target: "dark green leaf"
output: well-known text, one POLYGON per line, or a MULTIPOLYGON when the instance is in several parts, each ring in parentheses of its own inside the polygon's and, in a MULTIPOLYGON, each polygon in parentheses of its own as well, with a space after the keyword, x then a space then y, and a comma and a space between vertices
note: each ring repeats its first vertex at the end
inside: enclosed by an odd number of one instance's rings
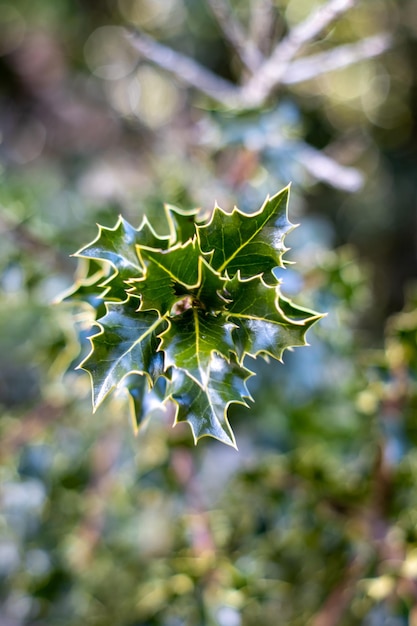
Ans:
POLYGON ((288 301, 280 297, 279 287, 268 286, 259 275, 250 279, 242 280, 238 274, 226 285, 231 301, 228 307, 229 314, 228 318, 237 326, 233 331, 233 338, 239 360, 243 359, 246 354, 255 357, 260 354, 269 355, 280 360, 285 349, 292 347, 306 345, 305 336, 307 329, 322 316, 313 312, 292 305, 288 308, 288 301), (285 314, 281 304, 292 315, 292 319, 285 314))
POLYGON ((164 319, 154 312, 136 311, 131 301, 126 303, 107 304, 107 314, 98 320, 100 331, 91 338, 92 350, 80 367, 90 373, 93 390, 93 404, 96 409, 112 389, 116 387, 123 378, 132 372, 146 375, 152 383, 161 372, 161 355, 157 351, 158 340, 156 334, 162 331, 165 324, 164 319))
POLYGON ((184 243, 195 236, 196 232, 195 220, 198 213, 197 209, 186 210, 169 204, 165 204, 164 207, 170 227, 171 237, 170 241, 171 245, 181 242, 184 243))
POLYGON ((253 374, 248 370, 241 367, 234 361, 228 362, 219 355, 213 353, 205 387, 203 388, 185 373, 178 369, 174 370, 172 381, 168 387, 168 391, 177 405, 176 422, 182 422, 187 421, 190 425, 196 442, 204 436, 211 436, 229 445, 236 447, 235 438, 227 418, 229 404, 236 403, 248 406, 246 400, 251 398, 246 386, 246 380, 253 374))
MULTIPOLYGON (((92 307, 96 309, 100 306, 104 306, 104 297, 107 290, 102 285, 106 277, 106 272, 104 268, 95 268, 95 272, 90 274, 88 270, 79 275, 79 276, 73 285, 65 293, 61 294, 58 301, 63 302, 83 302, 88 304, 92 307)), ((85 263, 89 264, 89 261, 85 259, 85 263)))
POLYGON ((242 213, 236 208, 229 215, 217 206, 210 221, 207 225, 197 227, 201 250, 206 254, 213 253, 209 264, 220 273, 226 272, 232 277, 239 269, 243 278, 264 273, 268 276, 274 267, 283 265, 282 256, 286 249, 284 245, 284 237, 293 227, 287 218, 287 207, 289 188, 287 187, 271 198, 267 199, 259 211, 250 215, 242 213))
POLYGON ((214 270, 211 267, 204 258, 199 257, 199 285, 192 293, 198 305, 205 310, 214 313, 221 311, 224 307, 227 300, 224 291, 227 283, 227 279, 221 276, 214 270))
POLYGON ((166 249, 169 244, 169 236, 159 237, 154 231, 145 217, 139 229, 135 229, 120 215, 114 228, 108 228, 99 226, 99 232, 96 239, 92 242, 78 251, 74 256, 97 259, 108 262, 118 271, 123 269, 130 268, 132 275, 142 274, 142 267, 137 254, 136 246, 146 246, 166 249))
POLYGON ((142 299, 142 310, 156 310, 163 314, 168 313, 176 302, 184 297, 192 287, 198 286, 199 280, 198 260, 199 252, 195 240, 182 246, 178 246, 165 252, 146 248, 141 248, 139 252, 146 268, 144 277, 137 280, 131 281, 132 293, 140 294, 142 299))
POLYGON ((227 418, 228 404, 239 402, 245 404, 249 396, 245 381, 251 373, 243 367, 245 356, 271 356, 280 360, 285 349, 306 344, 305 333, 321 316, 282 297, 272 269, 283 264, 284 236, 292 228, 287 216, 288 187, 265 202, 259 211, 251 215, 241 213, 237 208, 229 215, 217 207, 210 221, 203 226, 195 226, 196 211, 185 211, 166 205, 165 210, 171 233, 165 237, 158 237, 145 219, 137 231, 120 217, 114 229, 101 228, 95 241, 81 250, 78 256, 110 263, 114 271, 110 276, 105 269, 84 276, 70 295, 88 302, 95 308, 98 318, 105 301, 106 312, 97 322, 100 329, 91 339, 92 350, 81 366, 92 376, 93 404, 95 409, 113 388, 123 385, 129 394, 136 426, 143 422, 146 415, 156 405, 172 396, 178 406, 176 421, 189 421, 196 440, 208 434, 230 445, 236 445, 227 418))
MULTIPOLYGON (((122 383, 123 388, 127 391, 129 395, 131 414, 135 433, 152 411, 162 407, 162 402, 164 398, 163 394, 159 393, 159 389, 157 385, 150 387, 148 376, 132 373, 125 377, 122 383)), ((158 353, 162 359, 162 353, 158 353)))
POLYGON ((185 370, 199 385, 204 387, 207 383, 211 363, 214 353, 221 354, 228 359, 233 347, 231 332, 234 326, 221 316, 217 317, 202 311, 196 307, 192 307, 180 315, 175 316, 170 319, 169 327, 161 336, 161 347, 165 352, 167 366, 173 366, 185 370))

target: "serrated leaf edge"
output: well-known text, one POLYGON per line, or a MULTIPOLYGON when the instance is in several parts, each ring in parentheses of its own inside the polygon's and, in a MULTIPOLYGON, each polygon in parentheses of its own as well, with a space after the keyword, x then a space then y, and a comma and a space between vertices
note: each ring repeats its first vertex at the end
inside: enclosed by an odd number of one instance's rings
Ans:
MULTIPOLYGON (((92 286, 97 283, 97 287, 102 288, 102 285, 97 282, 102 279, 100 278, 105 278, 105 269, 99 270, 89 277, 81 278, 77 278, 72 285, 62 292, 52 300, 52 304, 59 304, 63 303, 66 299, 77 292, 80 287, 87 287, 92 286)), ((103 293, 96 296, 99 298, 104 299, 105 295, 108 290, 104 290, 103 293)), ((91 305, 86 302, 79 302, 80 306, 85 305, 91 308, 91 305)))
MULTIPOLYGON (((126 281, 130 284, 138 282, 144 282, 147 277, 147 267, 142 255, 143 250, 146 258, 146 251, 166 253, 169 253, 192 246, 196 249, 198 244, 195 236, 184 243, 178 243, 164 251, 157 248, 146 246, 136 245, 137 253, 144 268, 144 275, 140 277, 126 281)), ((194 289, 199 286, 201 279, 201 274, 197 276, 197 282, 194 284, 189 284, 182 281, 165 267, 153 259, 150 260, 168 274, 172 279, 174 281, 189 289, 194 289)))
MULTIPOLYGON (((201 250, 200 230, 211 225, 215 217, 216 213, 220 211, 223 215, 232 216, 237 213, 243 217, 254 217, 261 214, 265 208, 268 202, 272 201, 276 197, 283 194, 287 191, 287 197, 285 207, 286 219, 289 225, 289 227, 282 239, 299 225, 291 223, 288 217, 289 198, 291 186, 291 183, 272 196, 268 194, 260 208, 256 211, 252 213, 246 213, 242 211, 235 205, 232 212, 226 212, 216 204, 210 218, 206 224, 196 225, 196 230, 199 244, 201 250)), ((240 251, 262 231, 264 223, 243 245, 236 249, 230 257, 224 261, 217 271, 221 273, 226 269, 228 264, 238 255, 240 251)), ((283 246, 282 255, 290 249, 284 246, 283 246)), ((202 250, 202 254, 212 254, 213 250, 206 252, 202 250)))
MULTIPOLYGON (((235 277, 240 283, 251 282, 258 278, 266 289, 274 289, 276 293, 275 304, 278 313, 282 315, 284 324, 286 321, 289 325, 302 327, 306 327, 302 344, 293 345, 289 345, 282 349, 281 354, 279 358, 267 350, 259 350, 253 353, 246 350, 240 359, 237 353, 235 352, 239 364, 242 365, 246 356, 256 359, 259 356, 268 355, 279 362, 283 362, 282 356, 286 350, 291 350, 298 347, 308 346, 305 336, 311 325, 323 317, 326 317, 327 314, 318 314, 314 311, 294 304, 290 299, 284 297, 280 292, 280 285, 269 285, 264 281, 263 274, 261 273, 248 278, 241 278, 240 271, 239 269, 235 277), (304 319, 300 320, 293 319, 287 316, 278 303, 283 300, 289 303, 300 311, 304 312, 309 316, 304 319)), ((264 321, 267 323, 279 325, 281 323, 265 318, 259 318, 252 315, 248 315, 236 313, 226 314, 227 320, 235 318, 238 319, 257 320, 264 321)))
MULTIPOLYGON (((101 397, 99 393, 99 399, 95 400, 94 393, 94 378, 92 373, 84 366, 93 354, 95 349, 93 340, 104 334, 105 330, 104 327, 98 319, 92 324, 100 329, 98 332, 88 337, 92 348, 88 354, 75 369, 86 371, 90 378, 92 393, 93 414, 112 391, 121 387, 126 377, 132 374, 144 375, 147 379, 151 389, 153 385, 152 378, 148 372, 134 369, 130 370, 118 380, 118 382, 110 386, 110 388, 101 397)), ((141 340, 156 329, 161 322, 168 321, 166 316, 160 316, 155 321, 132 345, 129 351, 141 340)), ((115 304, 112 302, 105 302, 106 311, 106 315, 111 312, 109 306, 115 304)), ((111 371, 113 370, 118 361, 113 361, 112 364, 111 371)), ((125 301, 118 303, 119 304, 126 304, 130 298, 129 296, 125 301)), ((159 348, 155 351, 159 352, 159 348)))
MULTIPOLYGON (((103 231, 114 232, 119 228, 121 224, 125 224, 137 232, 140 233, 145 226, 147 226, 155 238, 164 241, 170 242, 170 235, 159 235, 149 221, 146 215, 143 217, 139 227, 135 229, 120 213, 114 227, 109 227, 103 226, 97 223, 98 230, 98 234, 92 241, 85 245, 76 252, 70 256, 78 258, 96 259, 109 264, 118 272, 117 267, 110 261, 99 256, 84 255, 83 252, 84 251, 100 241, 103 231)), ((143 268, 139 264, 135 265, 129 261, 128 264, 143 272, 143 268)), ((136 246, 138 244, 132 244, 136 246)))
POLYGON ((183 209, 169 203, 164 203, 164 210, 166 218, 168 223, 169 231, 169 241, 170 247, 178 243, 182 243, 177 241, 177 235, 173 218, 171 213, 176 213, 184 217, 192 217, 196 216, 199 212, 198 208, 192 209, 183 209))
MULTIPOLYGON (((208 374, 205 371, 198 368, 201 374, 202 382, 196 378, 185 368, 181 367, 174 362, 168 361, 166 356, 166 370, 173 367, 183 372, 197 384, 203 391, 207 391, 207 385, 209 378, 208 374)), ((168 333, 172 326, 168 315, 166 315, 166 321, 168 324, 167 328, 161 333, 158 336, 160 343, 156 351, 163 351, 166 355, 166 351, 163 347, 163 336, 168 333)), ((210 352, 210 359, 213 354, 217 354, 223 358, 230 364, 231 356, 228 356, 213 348, 210 352)), ((192 307, 195 327, 199 327, 198 310, 196 307, 192 307)), ((225 321, 231 328, 235 326, 232 322, 225 321)), ((196 355, 200 354, 196 345, 196 355)), ((235 354, 231 348, 230 354, 235 354)))
MULTIPOLYGON (((127 396, 128 409, 134 435, 137 436, 140 430, 144 428, 148 423, 151 417, 152 412, 157 409, 162 410, 166 412, 167 408, 166 403, 166 399, 160 401, 158 407, 152 408, 138 426, 135 405, 134 399, 126 387, 123 387, 122 382, 131 374, 138 374, 138 371, 133 371, 126 374, 117 385, 117 389, 119 389, 123 392, 125 397, 127 396)), ((149 384, 149 380, 147 379, 148 385, 147 394, 153 389, 149 384)))
MULTIPOLYGON (((250 406, 244 399, 254 401, 248 390, 248 396, 242 396, 242 400, 230 400, 225 404, 223 412, 225 423, 230 434, 230 442, 215 435, 209 433, 205 433, 201 435, 196 435, 192 424, 187 420, 185 420, 190 427, 195 445, 197 445, 198 441, 206 437, 210 437, 228 445, 238 451, 238 448, 233 430, 230 424, 228 416, 228 409, 233 404, 238 404, 248 408, 250 406)), ((180 408, 178 401, 170 394, 165 398, 164 403, 171 402, 175 405, 175 413, 172 427, 174 427, 178 424, 183 423, 178 421, 178 416, 180 408)), ((256 374, 249 369, 244 368, 248 375, 244 380, 245 382, 250 378, 256 374)), ((184 374, 193 380, 193 382, 198 382, 192 377, 191 377, 187 371, 183 370, 184 374)), ((203 391, 207 391, 207 389, 203 389, 203 391)))

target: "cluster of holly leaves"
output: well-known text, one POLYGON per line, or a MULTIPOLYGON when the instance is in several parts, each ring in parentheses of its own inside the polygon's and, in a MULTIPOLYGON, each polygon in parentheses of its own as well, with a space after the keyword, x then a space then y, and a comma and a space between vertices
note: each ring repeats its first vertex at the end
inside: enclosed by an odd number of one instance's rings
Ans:
POLYGON ((306 344, 305 333, 321 316, 315 312, 296 305, 280 293, 280 282, 274 275, 274 267, 284 267, 284 236, 294 227, 287 218, 289 187, 268 198, 257 212, 247 214, 236 209, 229 213, 216 206, 209 220, 198 224, 196 210, 186 211, 166 204, 165 211, 169 225, 169 235, 159 236, 145 217, 137 230, 120 216, 114 228, 101 227, 95 240, 78 251, 75 256, 87 259, 100 269, 77 281, 66 298, 87 301, 96 311, 95 333, 90 336, 91 351, 79 366, 91 376, 94 411, 113 389, 123 387, 129 393, 136 428, 156 405, 172 400, 176 407, 175 423, 186 421, 190 424, 195 441, 204 436, 210 436, 235 447, 235 438, 227 418, 228 408, 233 402, 246 405, 251 398, 246 382, 253 373, 244 365, 245 356, 281 359, 285 349, 306 344))

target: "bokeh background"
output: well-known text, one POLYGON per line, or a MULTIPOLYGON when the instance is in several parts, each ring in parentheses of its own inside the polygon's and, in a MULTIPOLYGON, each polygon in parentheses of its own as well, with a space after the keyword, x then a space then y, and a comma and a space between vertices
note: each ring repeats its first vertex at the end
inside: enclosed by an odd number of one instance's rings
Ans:
POLYGON ((330 1, 327 7, 346 5, 338 17, 294 47, 274 85, 267 82, 267 94, 249 102, 240 87, 253 83, 278 43, 290 39, 322 3, 312 0, 37 0, 0 0, 0 410, 0 626, 276 626, 417 626, 417 301, 414 283, 417 273, 417 4, 412 0, 330 1), (88 375, 73 369, 86 347, 85 317, 72 304, 52 304, 58 295, 70 286, 78 270, 71 254, 97 235, 96 222, 113 227, 120 213, 137 227, 145 213, 160 233, 164 233, 163 201, 209 214, 216 202, 225 209, 253 210, 291 180, 290 219, 302 225, 288 236, 289 258, 297 263, 283 274, 283 292, 299 303, 329 314, 309 335, 310 347, 286 354, 285 363, 247 363, 258 372, 250 384, 256 402, 250 410, 234 406, 230 414, 240 452, 206 438, 195 448, 187 425, 172 426, 173 410, 156 411, 137 437, 133 436, 126 397, 113 397, 92 416, 88 375), (172 57, 161 45, 194 60, 192 81, 184 68, 184 56, 172 57))

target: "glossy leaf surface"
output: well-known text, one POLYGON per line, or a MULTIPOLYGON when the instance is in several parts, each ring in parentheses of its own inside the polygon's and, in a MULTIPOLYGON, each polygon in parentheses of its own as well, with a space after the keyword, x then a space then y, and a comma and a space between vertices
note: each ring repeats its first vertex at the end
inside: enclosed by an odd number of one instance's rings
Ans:
POLYGON ((114 388, 123 387, 128 392, 136 429, 156 406, 171 400, 176 404, 176 422, 188 421, 195 440, 208 435, 235 447, 235 439, 227 418, 228 407, 234 403, 246 405, 249 397, 246 381, 252 373, 244 367, 245 357, 270 356, 280 360, 285 349, 306 344, 305 333, 321 316, 313 311, 300 307, 281 295, 279 282, 271 270, 283 265, 284 237, 292 227, 286 215, 289 189, 285 188, 273 197, 267 199, 257 213, 245 214, 236 209, 227 214, 217 206, 211 219, 205 224, 196 224, 197 212, 164 206, 170 234, 160 238, 145 219, 137 230, 120 217, 114 229, 100 228, 97 238, 78 252, 78 256, 111 265, 113 271, 94 271, 79 282, 69 296, 86 302, 97 312, 99 330, 91 339, 91 352, 80 366, 90 373, 95 409, 114 388))
POLYGON ((213 254, 210 264, 215 269, 221 273, 227 270, 229 276, 233 276, 238 270, 244 278, 264 273, 269 274, 273 268, 282 265, 282 256, 286 249, 284 245, 284 238, 287 232, 293 228, 287 217, 287 208, 289 189, 285 188, 273 197, 267 199, 259 211, 252 214, 244 214, 235 208, 232 213, 227 214, 218 207, 215 208, 212 218, 208 224, 198 227, 198 233, 202 252, 213 254))
POLYGON ((90 373, 92 379, 93 399, 94 408, 97 408, 110 391, 117 386, 124 378, 132 372, 147 375, 152 382, 161 372, 161 355, 157 350, 157 342, 156 333, 163 329, 164 320, 159 317, 157 313, 137 311, 131 306, 123 304, 107 304, 108 310, 106 315, 98 320, 99 332, 91 338, 92 348, 91 353, 83 362, 80 367, 90 373))
POLYGON ((246 353, 254 357, 260 354, 269 355, 280 361, 284 350, 290 346, 301 346, 306 344, 305 337, 306 331, 320 316, 313 312, 293 305, 286 316, 281 304, 286 308, 286 303, 280 296, 279 286, 269 286, 258 276, 251 279, 241 280, 238 273, 228 284, 227 289, 230 295, 231 302, 228 308, 229 318, 236 326, 233 335, 239 359, 243 359, 246 353))
POLYGON ((202 311, 197 307, 192 307, 180 315, 173 317, 170 321, 169 329, 163 333, 161 348, 166 353, 166 366, 174 366, 188 372, 189 376, 195 380, 203 388, 207 383, 213 355, 217 353, 228 359, 233 348, 231 333, 234 326, 227 322, 225 317, 216 317, 202 311))
POLYGON ((187 421, 191 426, 195 441, 204 436, 211 436, 227 444, 234 446, 236 445, 235 439, 227 418, 227 410, 230 404, 237 403, 248 406, 246 400, 251 398, 246 385, 246 380, 253 374, 248 370, 239 366, 234 362, 228 362, 220 356, 213 354, 206 384, 203 388, 185 373, 177 370, 169 387, 169 393, 177 405, 176 422, 187 421))

